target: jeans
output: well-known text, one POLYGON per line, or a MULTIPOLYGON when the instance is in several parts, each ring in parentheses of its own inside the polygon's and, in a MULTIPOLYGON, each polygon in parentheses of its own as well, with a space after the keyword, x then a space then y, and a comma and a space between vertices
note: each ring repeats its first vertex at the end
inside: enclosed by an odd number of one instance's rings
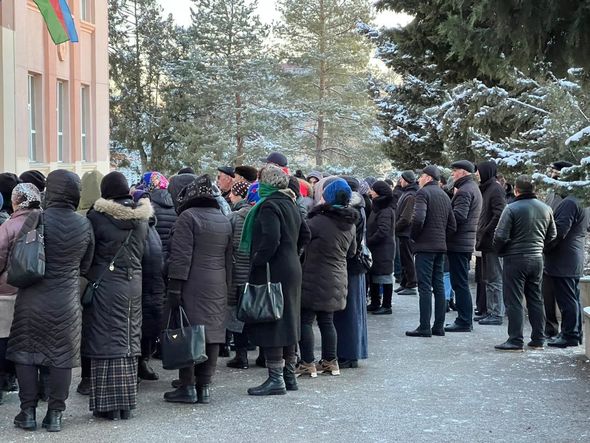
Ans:
POLYGON ((444 329, 444 324, 446 312, 446 304, 443 277, 444 273, 444 253, 416 253, 416 268, 418 280, 418 284, 420 315, 420 330, 430 331, 431 327, 430 323, 432 314, 432 296, 434 293, 434 324, 431 329, 440 330, 444 329))
POLYGON ((471 257, 471 253, 448 252, 451 282, 455 294, 455 298, 458 316, 454 323, 462 327, 472 327, 473 319, 473 302, 468 280, 470 263, 471 257))
POLYGON ((180 379, 184 387, 193 385, 202 386, 210 384, 216 368, 220 344, 206 344, 206 354, 209 359, 204 362, 187 368, 183 368, 179 370, 180 379))
POLYGON ((504 315, 504 307, 502 289, 502 265, 501 260, 497 254, 493 252, 482 252, 483 283, 485 284, 487 313, 492 316, 502 318, 504 315))
POLYGON ((300 347, 302 360, 306 363, 311 363, 315 360, 314 351, 314 339, 313 323, 316 317, 321 334, 322 346, 322 359, 328 361, 336 359, 337 337, 333 319, 333 312, 318 312, 302 308, 301 313, 301 334, 300 347))
MULTIPOLYGON (((48 403, 48 409, 64 411, 66 407, 65 402, 69 395, 69 390, 71 382, 72 369, 68 368, 64 369, 62 368, 48 367, 48 392, 49 396, 48 403)), ((19 385, 19 396, 21 404, 21 409, 32 407, 36 409, 38 401, 38 387, 39 367, 32 365, 23 365, 17 364, 16 369, 19 385)))
POLYGON ((582 333, 582 316, 581 303, 579 295, 579 278, 555 277, 544 274, 543 279, 543 293, 544 297, 548 293, 552 293, 561 313, 562 318, 561 329, 561 334, 566 340, 575 341, 580 340, 582 333))
POLYGON ((399 237, 399 243, 400 256, 402 271, 401 286, 405 288, 416 288, 417 284, 417 280, 411 241, 408 237, 399 237))
POLYGON ((516 256, 508 256, 504 258, 503 281, 504 300, 508 319, 508 342, 523 347, 524 309, 525 299, 528 312, 529 320, 532 328, 531 339, 540 342, 544 342, 545 314, 541 286, 543 271, 543 256, 524 257, 516 256))

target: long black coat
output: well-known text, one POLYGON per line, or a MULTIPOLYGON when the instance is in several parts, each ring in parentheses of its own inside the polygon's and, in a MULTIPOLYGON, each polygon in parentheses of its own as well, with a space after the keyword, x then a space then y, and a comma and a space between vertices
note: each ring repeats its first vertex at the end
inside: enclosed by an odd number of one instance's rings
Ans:
POLYGON ((455 184, 456 191, 453 196, 451 204, 456 222, 456 231, 449 236, 447 243, 447 248, 449 252, 471 253, 475 250, 476 237, 482 206, 482 196, 478 186, 472 176, 465 176, 458 180, 455 184))
POLYGON ((456 224, 449 197, 439 186, 437 182, 431 181, 423 186, 416 194, 413 217, 412 216, 411 239, 414 241, 413 248, 414 253, 424 252, 431 253, 445 253, 447 250, 447 235, 456 230, 456 224))
POLYGON ((353 192, 350 204, 350 207, 356 211, 357 215, 355 224, 356 240, 356 250, 353 257, 348 258, 347 263, 347 269, 349 274, 353 275, 364 274, 367 272, 360 262, 359 258, 363 248, 362 246, 364 241, 365 241, 366 227, 365 202, 362 196, 357 192, 353 192))
POLYGON ((393 273, 395 249, 395 212, 392 206, 393 202, 393 197, 379 196, 373 200, 373 207, 367 223, 367 245, 371 252, 373 260, 373 265, 370 271, 371 275, 388 275, 393 273))
POLYGON ((236 306, 238 303, 238 288, 242 285, 248 282, 250 271, 250 254, 239 249, 242 232, 245 220, 252 207, 246 200, 238 203, 230 217, 230 222, 232 226, 233 239, 232 242, 233 259, 232 274, 232 279, 228 294, 228 306, 236 306))
POLYGON ((80 179, 73 173, 63 170, 50 173, 47 184, 45 219, 45 245, 46 265, 45 276, 40 282, 18 291, 8 347, 7 358, 18 364, 27 365, 38 365, 61 368, 71 368, 79 365, 82 316, 80 302, 79 275, 87 272, 91 264, 94 248, 94 240, 91 225, 87 219, 75 213, 80 197, 80 179))
POLYGON ((127 245, 120 254, 114 265, 114 271, 106 271, 99 287, 95 292, 92 304, 84 308, 82 355, 94 359, 110 359, 137 356, 141 353, 140 344, 142 320, 142 262, 148 231, 148 221, 153 215, 153 208, 148 199, 141 199, 136 206, 130 198, 116 201, 101 198, 97 200, 87 216, 92 224, 96 241, 94 260, 88 275, 89 281, 96 281, 109 265, 131 230, 133 232, 127 245))
POLYGON ((497 181, 496 177, 492 177, 480 185, 480 190, 483 198, 482 209, 479 221, 476 239, 476 250, 484 252, 494 252, 493 241, 494 233, 503 211, 506 206, 506 194, 504 189, 497 181))
POLYGON ((182 281, 182 303, 191 324, 204 325, 207 343, 225 343, 225 324, 228 288, 231 283, 232 249, 232 229, 228 218, 222 214, 216 201, 212 199, 196 198, 190 203, 191 207, 184 210, 179 216, 173 228, 170 244, 170 251, 168 267, 168 278, 182 281))
POLYGON ((396 236, 400 237, 409 238, 411 231, 411 225, 416 193, 417 193, 419 187, 417 183, 412 183, 403 188, 402 189, 402 194, 398 202, 396 213, 396 227, 395 225, 396 236))
POLYGON ((245 331, 253 344, 264 347, 278 347, 294 345, 300 341, 300 320, 302 272, 298 252, 310 241, 310 232, 293 200, 285 194, 280 192, 275 192, 263 201, 258 210, 253 230, 251 253, 251 263, 250 284, 265 284, 267 281, 266 264, 270 264, 271 282, 281 282, 284 298, 284 309, 283 316, 279 321, 267 323, 245 324, 245 331))
POLYGON ((153 339, 158 337, 162 329, 162 317, 165 295, 165 285, 162 271, 163 269, 163 260, 162 243, 155 226, 155 220, 152 218, 149 223, 149 228, 142 260, 142 337, 151 338, 153 339))
POLYGON ((168 244, 172 227, 176 221, 177 215, 171 194, 166 190, 162 189, 158 189, 150 192, 153 207, 155 212, 156 220, 155 228, 161 240, 163 251, 168 251, 168 244))
POLYGON ((557 233, 556 239, 552 241, 546 249, 545 260, 544 264, 545 266, 544 272, 550 276, 559 277, 579 278, 583 275, 584 263, 584 245, 589 221, 587 212, 581 205, 578 199, 572 196, 567 196, 557 206, 554 213, 554 217, 557 233))
POLYGON ((311 242, 307 245, 303 267, 301 303, 302 308, 316 311, 333 312, 343 310, 346 306, 347 288, 347 258, 353 257, 356 252, 356 229, 355 224, 359 217, 355 209, 347 208, 338 208, 328 205, 321 205, 314 208, 309 214, 308 226, 311 232, 311 242))

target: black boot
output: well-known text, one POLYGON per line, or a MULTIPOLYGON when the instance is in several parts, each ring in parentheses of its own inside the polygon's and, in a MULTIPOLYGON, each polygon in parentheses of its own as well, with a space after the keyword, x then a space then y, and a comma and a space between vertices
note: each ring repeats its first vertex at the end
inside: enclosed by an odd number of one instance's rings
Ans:
POLYGON ((235 357, 227 362, 227 367, 241 369, 248 369, 249 365, 247 355, 247 348, 236 348, 236 353, 235 357))
POLYGON ((12 374, 10 374, 5 377, 4 384, 2 388, 4 391, 9 392, 15 392, 19 390, 17 382, 16 375, 12 374))
POLYGON ((141 357, 138 362, 138 377, 143 380, 147 380, 154 381, 159 379, 158 374, 154 372, 154 371, 148 364, 150 358, 141 357))
POLYGON ((174 391, 166 392, 164 395, 164 399, 169 402, 184 403, 197 403, 197 393, 194 385, 190 386, 182 386, 178 388, 174 391))
POLYGON ((259 354, 255 362, 256 366, 266 368, 266 362, 263 349, 260 346, 259 348, 259 354))
POLYGON ((210 402, 210 397, 209 386, 210 385, 206 384, 201 386, 196 386, 197 399, 197 403, 204 404, 209 404, 210 402))
POLYGON ((279 367, 275 367, 271 368, 268 368, 269 377, 262 385, 252 388, 248 388, 248 394, 253 396, 276 395, 282 395, 286 394, 286 388, 285 383, 283 377, 283 368, 279 367))
POLYGON ((36 419, 36 408, 32 407, 23 409, 15 418, 14 421, 15 426, 25 430, 35 430, 37 426, 36 419))
POLYGON ((295 374, 296 368, 296 362, 286 362, 285 366, 283 370, 283 376, 287 392, 288 391, 297 391, 298 389, 297 379, 295 374))
POLYGON ((91 382, 90 378, 84 377, 83 377, 80 382, 77 388, 77 392, 82 395, 90 395, 91 386, 91 382))
POLYGON ((42 427, 47 429, 48 432, 57 432, 61 431, 62 412, 58 410, 48 409, 47 413, 42 423, 42 427))

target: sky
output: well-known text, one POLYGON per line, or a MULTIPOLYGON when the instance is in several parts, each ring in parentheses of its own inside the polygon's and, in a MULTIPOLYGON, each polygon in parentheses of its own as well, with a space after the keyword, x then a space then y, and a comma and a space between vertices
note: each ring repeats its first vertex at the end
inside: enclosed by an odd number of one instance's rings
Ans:
MULTIPOLYGON (((181 25, 186 25, 190 24, 190 5, 193 3, 189 0, 159 0, 166 13, 172 13, 176 20, 181 25)), ((403 14, 385 13, 377 15, 376 22, 377 26, 388 26, 388 27, 407 24, 412 17, 403 14)), ((259 15, 264 22, 269 23, 279 18, 275 8, 276 0, 258 0, 259 6, 259 15)))

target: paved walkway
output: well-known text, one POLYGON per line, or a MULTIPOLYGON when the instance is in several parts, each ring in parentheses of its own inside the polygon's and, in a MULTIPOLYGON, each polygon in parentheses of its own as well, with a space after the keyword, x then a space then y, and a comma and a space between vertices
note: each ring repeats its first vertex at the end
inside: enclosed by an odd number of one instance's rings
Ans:
MULTIPOLYGON (((529 351, 519 354, 496 352, 492 346, 505 340, 506 326, 477 326, 474 332, 426 339, 405 337, 404 332, 417 326, 417 298, 398 296, 394 299, 394 316, 370 317, 370 359, 362 363, 360 369, 344 370, 341 377, 321 376, 316 379, 300 380, 300 390, 285 396, 262 398, 248 397, 246 388, 263 382, 266 370, 258 368, 242 371, 225 368, 226 359, 221 358, 210 405, 178 405, 166 403, 161 399, 175 373, 160 370, 161 381, 141 383, 138 408, 132 420, 113 422, 94 419, 88 410, 88 400, 73 391, 79 380, 76 371, 61 434, 50 434, 43 430, 28 432, 13 428, 12 419, 18 411, 18 395, 9 394, 4 405, 0 406, 0 442, 35 441, 86 442, 241 442, 340 441, 363 442, 563 442, 590 442, 590 363, 584 356, 582 347, 559 350, 529 351)), ((39 422, 45 414, 46 404, 41 404, 38 410, 39 422)))

